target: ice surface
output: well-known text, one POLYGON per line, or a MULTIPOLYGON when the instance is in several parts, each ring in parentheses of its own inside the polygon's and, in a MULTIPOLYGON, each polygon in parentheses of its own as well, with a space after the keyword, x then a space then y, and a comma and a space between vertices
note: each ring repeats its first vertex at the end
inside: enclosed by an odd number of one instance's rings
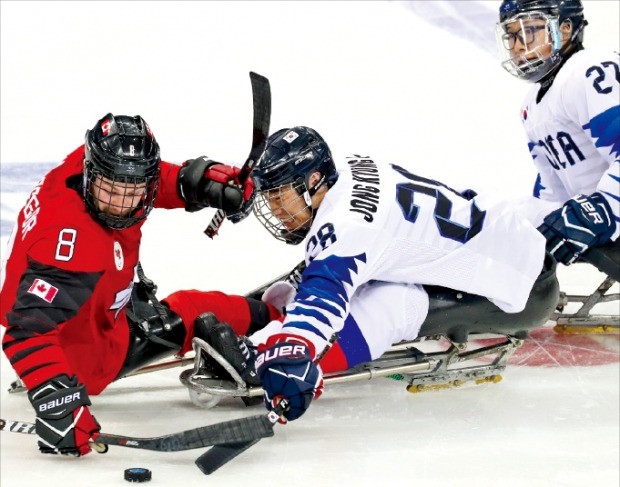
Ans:
MULTIPOLYGON (((251 100, 248 70, 270 77, 273 95, 272 130, 298 124, 312 125, 329 141, 336 157, 362 152, 395 162, 456 187, 497 190, 511 197, 529 192, 534 176, 517 112, 528 86, 508 76, 490 53, 494 26, 486 24, 500 2, 1 2, 1 193, 0 249, 4 258, 9 230, 30 189, 45 171, 81 143, 83 132, 108 111, 143 115, 156 134, 165 159, 176 163, 205 153, 224 162, 242 163, 250 147, 251 100)), ((262 486, 285 483, 292 486, 401 485, 464 486, 619 486, 619 337, 558 337, 548 327, 538 330, 513 359, 500 383, 418 394, 406 393, 403 383, 385 379, 330 387, 301 420, 277 427, 275 437, 263 440, 207 479, 192 463, 201 452, 157 453, 111 447, 109 453, 77 459, 39 455, 32 436, 2 433, 0 486, 121 486, 125 467, 142 466, 153 470, 152 485, 262 486)), ((242 293, 293 267, 302 257, 302 249, 274 242, 253 218, 235 226, 226 221, 212 242, 202 234, 213 212, 155 211, 145 226, 141 259, 148 274, 158 283, 161 297, 183 287, 242 293)), ((153 436, 263 412, 261 407, 245 408, 231 399, 210 412, 193 406, 178 379, 180 368, 118 381, 94 400, 93 411, 107 433, 153 436)), ((618 2, 587 0, 587 46, 619 50, 618 2)), ((2 418, 33 421, 33 414, 24 394, 6 393, 15 374, 2 354, 0 402, 2 418)), ((585 265, 558 269, 563 290, 585 294, 600 282, 601 274, 585 265)))

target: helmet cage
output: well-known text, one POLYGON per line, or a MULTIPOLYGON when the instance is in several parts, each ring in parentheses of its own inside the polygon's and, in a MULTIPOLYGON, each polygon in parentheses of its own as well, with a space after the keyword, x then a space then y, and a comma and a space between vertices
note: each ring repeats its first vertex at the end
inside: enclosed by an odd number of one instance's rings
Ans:
POLYGON ((269 137, 266 148, 253 172, 258 193, 253 210, 256 217, 275 238, 291 244, 298 244, 304 239, 310 228, 314 215, 312 204, 312 196, 322 187, 330 188, 338 180, 338 174, 329 148, 320 135, 313 129, 301 125, 288 129, 281 129, 269 137), (277 216, 273 213, 269 200, 285 201, 288 206, 291 202, 290 192, 292 188, 305 203, 291 205, 296 215, 290 214, 277 204, 277 216), (297 228, 289 228, 293 221, 301 221, 297 228), (319 178, 311 183, 311 179, 318 174, 319 178), (288 198, 284 200, 284 192, 288 198))
MULTIPOLYGON (((496 25, 496 37, 500 54, 502 58, 501 64, 504 69, 517 78, 537 83, 556 67, 561 60, 562 37, 558 15, 550 15, 540 12, 527 12, 518 14, 496 25), (513 53, 513 48, 518 43, 522 44, 524 51, 517 53, 513 53), (540 29, 546 33, 544 43, 538 42, 540 29), (546 55, 542 52, 546 47, 550 47, 550 53, 546 55), (534 21, 538 25, 531 25, 534 21), (540 21, 544 22, 544 24, 537 23, 540 21)), ((569 18, 563 22, 572 22, 569 18)))
POLYGON ((259 221, 273 237, 288 244, 296 245, 302 242, 310 229, 314 215, 311 200, 311 195, 303 178, 299 178, 293 183, 284 184, 272 189, 261 191, 257 194, 253 209, 253 213, 259 221), (289 200, 287 206, 279 207, 278 216, 273 212, 270 200, 282 200, 282 194, 294 189, 299 198, 303 198, 305 205, 300 207, 293 213, 287 209, 296 202, 289 200), (306 219, 293 228, 289 228, 286 223, 294 221, 298 216, 310 215, 306 219))
POLYGON ((85 135, 83 181, 83 199, 88 210, 94 218, 112 229, 122 229, 127 228, 145 219, 154 206, 157 190, 160 171, 160 156, 159 147, 150 129, 142 117, 116 116, 109 113, 98 122, 92 130, 88 130, 85 135))
POLYGON ((159 168, 156 175, 146 177, 114 176, 110 177, 95 167, 91 161, 85 161, 83 178, 84 198, 87 208, 93 217, 108 227, 116 230, 125 229, 145 219, 153 208, 157 192, 159 168), (100 209, 100 202, 105 210, 100 209))

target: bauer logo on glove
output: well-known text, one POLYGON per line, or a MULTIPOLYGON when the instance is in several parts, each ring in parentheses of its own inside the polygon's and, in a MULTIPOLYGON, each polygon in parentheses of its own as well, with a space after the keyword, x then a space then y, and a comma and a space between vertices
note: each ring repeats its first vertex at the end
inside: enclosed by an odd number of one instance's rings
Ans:
POLYGON ((256 368, 260 367, 264 364, 268 364, 269 362, 279 358, 286 358, 290 360, 307 360, 308 349, 306 346, 299 344, 285 344, 269 349, 268 349, 257 357, 256 362, 256 368))
POLYGON ((256 367, 264 392, 264 402, 267 409, 271 410, 275 409, 282 398, 288 400, 288 407, 283 413, 284 417, 281 421, 298 419, 307 410, 313 399, 320 396, 323 386, 323 375, 321 370, 312 360, 311 343, 303 344, 304 338, 284 334, 272 336, 267 344, 267 348, 259 354, 256 360, 256 367), (277 342, 270 346, 272 342, 277 342))
POLYGON ((48 412, 52 409, 67 405, 68 404, 75 401, 79 401, 81 398, 81 391, 77 391, 72 394, 59 397, 45 403, 39 404, 37 411, 40 412, 48 412))
POLYGON ((599 211, 597 207, 588 199, 586 199, 583 195, 579 195, 574 198, 574 200, 581 205, 580 206, 583 212, 584 217, 588 219, 592 224, 607 224, 608 218, 603 220, 603 216, 599 211))

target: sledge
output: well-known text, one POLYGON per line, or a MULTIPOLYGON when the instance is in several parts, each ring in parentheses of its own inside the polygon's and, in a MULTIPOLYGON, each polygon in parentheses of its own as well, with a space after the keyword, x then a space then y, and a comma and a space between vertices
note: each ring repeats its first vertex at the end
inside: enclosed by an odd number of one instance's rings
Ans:
MULTIPOLYGON (((380 358, 340 372, 324 374, 325 390, 335 384, 386 377, 402 381, 409 392, 455 387, 471 382, 476 384, 500 382, 509 358, 528 336, 529 331, 545 324, 556 308, 560 294, 555 262, 549 255, 545 260, 544 269, 534 285, 524 311, 506 314, 484 297, 435 286, 425 286, 430 298, 429 313, 420 330, 419 337, 412 341, 395 344, 380 358)), ((191 401, 199 407, 212 408, 226 397, 237 397, 249 405, 262 401, 263 388, 247 385, 234 368, 202 338, 194 338, 192 343, 195 354, 193 368, 180 373, 180 382, 188 388, 191 401), (216 377, 206 362, 211 359, 217 361, 226 371, 225 377, 216 377)))

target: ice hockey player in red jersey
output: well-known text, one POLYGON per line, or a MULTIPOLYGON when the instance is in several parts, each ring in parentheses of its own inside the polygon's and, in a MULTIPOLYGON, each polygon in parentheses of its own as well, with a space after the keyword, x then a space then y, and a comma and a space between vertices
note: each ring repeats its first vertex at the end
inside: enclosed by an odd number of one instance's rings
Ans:
POLYGON ((244 184, 238 179, 239 169, 201 157, 187 161, 181 166, 161 161, 159 145, 143 118, 107 114, 85 135, 85 144, 70 154, 37 184, 20 213, 10 241, 3 268, 0 297, 0 320, 6 330, 2 343, 5 354, 26 387, 37 417, 36 426, 41 452, 79 456, 90 452, 89 439, 96 439, 100 426, 89 411, 89 395, 99 394, 112 382, 129 372, 163 356, 189 351, 194 333, 194 318, 207 311, 230 323, 240 335, 262 326, 279 315, 275 309, 258 301, 216 292, 179 291, 159 302, 138 264, 142 225, 153 208, 185 208, 188 212, 210 207, 222 209, 233 223, 242 220, 250 211, 254 194, 254 184, 249 178, 244 184))

